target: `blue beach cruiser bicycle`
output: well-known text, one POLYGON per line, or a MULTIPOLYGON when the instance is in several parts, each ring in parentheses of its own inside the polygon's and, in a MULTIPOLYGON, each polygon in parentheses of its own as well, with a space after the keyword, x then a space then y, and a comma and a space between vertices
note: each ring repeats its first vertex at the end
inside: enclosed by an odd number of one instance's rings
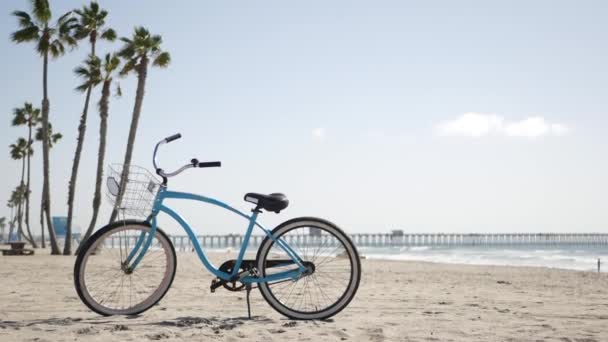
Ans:
POLYGON ((166 172, 157 165, 157 153, 160 146, 180 138, 180 133, 157 142, 153 156, 153 162, 157 175, 162 178, 162 182, 146 170, 135 166, 112 166, 107 179, 109 196, 125 215, 143 217, 144 220, 124 219, 101 228, 85 242, 77 257, 74 270, 75 287, 80 298, 90 309, 102 315, 134 315, 144 312, 160 301, 171 286, 176 270, 176 253, 170 239, 157 225, 157 215, 165 213, 178 222, 187 234, 201 262, 215 277, 210 286, 212 292, 221 287, 231 291, 247 290, 247 304, 249 309, 249 293, 253 287, 259 288, 262 296, 276 311, 292 319, 326 319, 336 314, 346 307, 356 294, 361 276, 359 254, 347 234, 328 220, 311 217, 294 218, 281 224, 271 231, 257 221, 259 214, 263 211, 278 213, 287 207, 289 203, 285 195, 277 193, 269 194, 247 193, 243 199, 255 205, 250 216, 220 201, 200 195, 168 190, 168 179, 190 168, 220 167, 221 162, 200 162, 195 159, 173 172, 166 172), (218 206, 249 220, 237 259, 225 261, 218 269, 209 261, 191 227, 177 212, 164 204, 167 199, 194 200, 218 206), (265 236, 254 259, 248 260, 244 258, 254 227, 261 229, 265 236))

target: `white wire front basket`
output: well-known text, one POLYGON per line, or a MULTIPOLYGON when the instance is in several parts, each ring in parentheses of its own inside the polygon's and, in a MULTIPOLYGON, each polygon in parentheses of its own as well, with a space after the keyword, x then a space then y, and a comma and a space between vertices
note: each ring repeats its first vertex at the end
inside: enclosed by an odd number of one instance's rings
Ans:
POLYGON ((130 165, 126 171, 123 164, 110 164, 107 179, 107 196, 113 207, 117 207, 120 215, 146 218, 151 214, 155 199, 162 183, 151 173, 147 169, 134 165, 130 165), (123 183, 122 179, 123 175, 125 178, 123 183))

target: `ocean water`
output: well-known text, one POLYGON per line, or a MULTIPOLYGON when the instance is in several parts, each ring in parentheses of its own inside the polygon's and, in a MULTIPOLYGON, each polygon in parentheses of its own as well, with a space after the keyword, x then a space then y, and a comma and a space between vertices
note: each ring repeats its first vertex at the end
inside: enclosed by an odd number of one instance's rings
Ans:
POLYGON ((445 263, 480 265, 497 265, 542 267, 577 270, 582 271, 597 271, 597 265, 598 257, 601 261, 601 272, 608 272, 608 248, 602 247, 561 246, 557 247, 537 246, 497 247, 445 247, 416 246, 412 247, 386 247, 382 248, 362 247, 358 248, 360 254, 370 259, 403 260, 409 260, 445 263))

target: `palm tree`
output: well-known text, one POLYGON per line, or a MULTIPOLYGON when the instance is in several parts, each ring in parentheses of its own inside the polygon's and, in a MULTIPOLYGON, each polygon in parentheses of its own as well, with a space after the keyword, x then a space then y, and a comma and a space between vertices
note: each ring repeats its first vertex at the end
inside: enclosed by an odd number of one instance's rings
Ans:
POLYGON ((102 29, 105 24, 105 20, 108 14, 107 10, 100 9, 98 2, 92 1, 88 7, 84 6, 81 10, 74 10, 78 17, 78 21, 74 28, 74 37, 79 40, 88 38, 91 45, 91 54, 94 55, 96 54, 95 48, 98 37, 110 41, 114 41, 116 38, 116 33, 112 28, 102 29))
POLYGON ((0 217, 0 241, 4 241, 4 236, 6 225, 6 217, 0 217))
MULTIPOLYGON (((115 72, 118 68, 120 64, 120 60, 117 55, 106 54, 102 66, 102 75, 103 79, 102 94, 99 104, 100 125, 99 138, 99 145, 97 167, 95 191, 93 199, 93 214, 89 226, 76 251, 76 255, 80 248, 93 232, 98 215, 101 203, 101 189, 103 178, 103 169, 105 154, 107 130, 107 120, 109 113, 109 99, 111 91, 111 87, 115 72)), ((120 87, 118 87, 117 92, 120 96, 120 87)))
POLYGON ((120 39, 125 43, 118 53, 126 62, 121 70, 121 75, 127 75, 131 73, 135 73, 138 79, 135 102, 133 110, 132 117, 121 178, 120 191, 117 197, 114 208, 111 215, 110 222, 115 221, 122 199, 124 186, 128 181, 128 172, 132 157, 136 134, 144 97, 146 79, 148 70, 148 64, 152 59, 152 65, 164 68, 168 66, 170 62, 170 54, 161 50, 162 37, 159 35, 151 35, 149 31, 143 27, 136 27, 131 39, 124 37, 120 39))
POLYGON ((91 93, 93 88, 100 83, 99 60, 95 54, 96 43, 98 38, 114 41, 116 37, 114 30, 110 28, 102 30, 108 12, 99 8, 98 2, 91 2, 89 7, 84 6, 81 10, 73 10, 78 16, 78 22, 75 26, 74 31, 74 37, 77 39, 83 39, 88 38, 91 45, 91 52, 89 57, 86 62, 86 67, 79 67, 75 70, 76 74, 84 79, 84 83, 76 89, 82 92, 86 92, 85 101, 78 128, 77 144, 72 167, 71 175, 68 188, 68 212, 66 230, 66 236, 63 254, 67 255, 71 254, 71 248, 72 224, 77 175, 85 137, 86 129, 86 124, 91 93))
POLYGON ((74 200, 76 184, 77 174, 81 156, 84 139, 90 97, 92 89, 101 82, 100 59, 91 53, 83 66, 77 67, 74 71, 77 75, 83 79, 83 83, 76 88, 77 91, 86 92, 86 97, 83 111, 80 120, 78 131, 77 146, 72 167, 72 171, 69 184, 68 201, 68 212, 66 230, 66 234, 63 255, 71 255, 71 224, 73 216, 74 200))
POLYGON ((13 235, 13 232, 15 227, 15 223, 17 218, 14 214, 14 209, 16 205, 15 200, 16 200, 14 194, 12 194, 10 199, 7 202, 7 206, 11 211, 9 223, 9 233, 7 239, 8 242, 10 242, 13 235))
POLYGON ((23 231, 22 222, 22 213, 20 208, 22 207, 25 201, 25 185, 20 183, 11 194, 11 197, 9 201, 9 207, 13 208, 17 206, 17 213, 13 219, 13 225, 17 222, 18 234, 18 239, 24 238, 27 242, 32 243, 32 238, 27 236, 23 231))
POLYGON ((17 142, 10 145, 10 152, 12 159, 22 161, 21 179, 19 185, 13 193, 14 197, 19 200, 14 202, 17 204, 18 232, 29 242, 35 247, 35 243, 29 230, 26 232, 29 234, 24 234, 23 227, 23 206, 25 203, 26 191, 26 187, 24 182, 25 178, 25 169, 27 156, 31 154, 30 145, 28 141, 24 138, 18 138, 17 142))
MULTIPOLYGON (((25 224, 27 230, 31 237, 30 216, 30 199, 31 189, 30 185, 31 175, 31 157, 34 151, 32 146, 33 142, 32 136, 34 127, 37 126, 40 120, 40 108, 34 108, 31 103, 25 102, 23 107, 14 109, 13 112, 14 116, 12 121, 13 126, 19 126, 26 125, 28 129, 28 149, 29 153, 27 153, 27 174, 25 198, 25 224)), ((34 241, 33 247, 38 248, 34 241)), ((43 248, 44 246, 44 240, 43 242, 43 248)))
MULTIPOLYGON (((12 14, 18 18, 19 30, 12 33, 11 38, 15 43, 35 42, 38 54, 43 58, 43 95, 42 106, 43 162, 43 205, 50 236, 54 236, 51 218, 50 184, 49 139, 49 120, 50 102, 48 96, 48 90, 47 79, 49 54, 53 59, 65 54, 65 45, 76 46, 76 40, 70 35, 76 19, 71 16, 71 11, 59 17, 54 27, 51 23, 52 15, 48 0, 32 0, 32 15, 22 11, 16 11, 12 14)), ((51 254, 60 254, 59 247, 55 240, 51 240, 51 254)))
MULTIPOLYGON (((50 150, 62 137, 62 133, 53 133, 52 123, 49 123, 47 133, 47 143, 50 150)), ((41 237, 42 241, 42 248, 46 248, 45 244, 44 225, 45 199, 44 186, 43 191, 41 198, 40 222, 42 235, 41 237)), ((51 246, 58 245, 57 243, 56 236, 52 227, 53 226, 47 226, 50 227, 49 232, 49 239, 51 243, 51 246)), ((36 131, 35 138, 36 141, 43 141, 44 131, 42 127, 38 127, 36 131)))

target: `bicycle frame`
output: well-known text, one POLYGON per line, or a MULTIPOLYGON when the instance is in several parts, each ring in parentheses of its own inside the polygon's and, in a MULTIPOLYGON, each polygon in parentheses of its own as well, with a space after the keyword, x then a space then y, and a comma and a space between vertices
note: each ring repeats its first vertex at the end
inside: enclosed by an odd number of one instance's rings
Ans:
POLYGON ((150 247, 155 235, 157 227, 157 215, 162 212, 168 215, 178 222, 187 234, 200 260, 210 273, 224 280, 230 280, 235 278, 238 274, 253 230, 256 226, 262 230, 268 238, 274 241, 289 257, 298 268, 273 274, 265 277, 247 276, 239 280, 244 283, 254 283, 276 281, 288 279, 297 280, 306 269, 302 264, 302 260, 298 255, 286 242, 281 239, 275 239, 270 231, 256 221, 259 211, 255 210, 251 216, 248 215, 222 202, 215 199, 199 195, 188 193, 171 191, 167 190, 165 186, 161 186, 156 197, 150 218, 151 228, 148 238, 145 232, 141 233, 125 262, 131 270, 136 268, 150 247), (248 220, 249 222, 235 265, 231 273, 224 272, 215 267, 209 260, 197 239, 195 234, 189 224, 176 212, 163 204, 165 199, 181 199, 198 201, 215 205, 230 211, 248 220))

